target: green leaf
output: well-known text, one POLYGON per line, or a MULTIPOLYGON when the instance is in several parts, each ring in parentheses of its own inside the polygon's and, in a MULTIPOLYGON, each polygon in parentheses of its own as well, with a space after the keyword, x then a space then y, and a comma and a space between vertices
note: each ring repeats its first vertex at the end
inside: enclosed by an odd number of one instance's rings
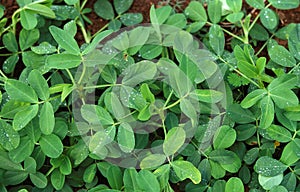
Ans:
POLYGON ((230 14, 226 16, 226 20, 227 20, 232 23, 236 23, 240 21, 241 21, 244 16, 244 13, 240 11, 241 12, 231 13, 230 14))
POLYGON ((227 148, 229 147, 235 142, 236 138, 236 133, 234 129, 226 125, 225 125, 223 126, 222 126, 217 129, 215 135, 214 133, 213 144, 214 148, 217 149, 227 148))
POLYGON ((244 192, 244 187, 243 183, 241 179, 236 177, 231 177, 227 182, 225 188, 225 192, 244 192))
POLYGON ((90 124, 110 125, 111 125, 114 123, 114 121, 111 116, 107 111, 107 110, 100 106, 87 104, 81 107, 81 114, 84 119, 90 124))
POLYGON ((156 24, 160 25, 164 23, 169 17, 172 11, 172 7, 168 5, 167 6, 159 7, 161 8, 154 9, 154 8, 153 6, 153 11, 150 10, 150 19, 152 24, 156 24))
POLYGON ((236 127, 235 127, 237 134, 237 141, 244 141, 250 138, 256 133, 257 129, 257 127, 255 125, 251 124, 246 124, 244 125, 239 125, 236 127))
POLYGON ((133 2, 133 0, 114 0, 113 2, 115 10, 116 10, 116 12, 120 15, 128 10, 131 6, 133 2))
POLYGON ((50 25, 49 30, 51 34, 55 40, 59 45, 61 47, 67 51, 69 53, 74 55, 78 55, 80 54, 80 50, 77 43, 73 37, 66 31, 55 26, 51 26, 50 25))
POLYGON ((97 168, 96 164, 92 164, 88 166, 84 171, 83 177, 83 181, 87 183, 92 183, 92 182, 94 179, 96 175, 97 169, 97 168))
POLYGON ((35 186, 39 188, 45 188, 47 186, 48 180, 47 182, 47 177, 43 174, 39 172, 35 173, 31 173, 30 175, 30 179, 35 186))
POLYGON ((63 0, 67 3, 65 4, 72 5, 76 4, 76 3, 80 0, 63 0))
POLYGON ((129 39, 129 45, 128 54, 131 55, 135 55, 141 48, 146 42, 148 39, 150 34, 150 30, 149 28, 141 27, 137 27, 130 31, 128 35, 129 39))
POLYGON ((49 134, 51 135, 44 135, 41 137, 39 142, 42 150, 44 154, 51 158, 56 158, 60 156, 63 151, 63 145, 59 137, 54 134, 49 134))
POLYGON ((112 30, 104 30, 106 31, 102 31, 102 32, 97 34, 93 39, 91 43, 83 50, 82 54, 85 55, 89 53, 95 49, 96 47, 102 40, 113 32, 112 30))
POLYGON ((107 171, 107 176, 108 182, 112 189, 118 189, 120 190, 122 188, 123 184, 123 177, 121 169, 117 166, 110 166, 107 171))
POLYGON ((12 52, 17 52, 18 50, 18 44, 14 33, 12 32, 7 32, 9 33, 5 33, 3 36, 2 40, 5 47, 7 49, 12 52))
POLYGON ((267 91, 262 89, 259 89, 255 90, 250 93, 242 100, 241 105, 244 108, 249 108, 251 107, 264 97, 267 93, 267 91))
POLYGON ((199 170, 190 162, 188 161, 179 160, 172 162, 171 165, 175 172, 178 177, 181 181, 186 179, 188 178, 195 184, 196 184, 200 183, 201 179, 201 174, 199 170))
POLYGON ((27 157, 24 161, 24 170, 28 172, 29 173, 36 173, 36 167, 37 165, 35 159, 31 157, 27 157))
POLYGON ((278 25, 278 17, 276 13, 272 10, 268 8, 265 8, 261 10, 260 16, 260 20, 264 27, 266 27, 266 28, 271 30, 277 27, 278 25))
POLYGON ((53 108, 50 102, 45 102, 42 106, 40 113, 39 122, 40 128, 42 133, 46 135, 48 135, 52 133, 54 129, 55 121, 54 113, 53 108))
POLYGON ((20 14, 21 24, 23 28, 27 30, 31 30, 35 28, 38 22, 36 16, 35 12, 28 10, 25 9, 21 10, 20 14))
POLYGON ((74 20, 72 20, 70 21, 64 25, 63 29, 72 36, 74 37, 75 36, 77 32, 77 28, 76 23, 74 20))
POLYGON ((256 23, 251 30, 249 34, 252 38, 260 41, 267 41, 269 38, 269 34, 267 30, 262 26, 261 25, 256 23))
POLYGON ((22 165, 14 162, 9 158, 8 153, 1 150, 0 153, 0 159, 1 161, 0 168, 4 170, 17 171, 23 171, 23 169, 22 165))
POLYGON ((257 78, 258 74, 258 72, 257 68, 253 65, 247 62, 243 61, 238 61, 237 65, 241 72, 245 74, 248 77, 253 78, 257 78))
POLYGON ((62 175, 58 169, 55 169, 51 174, 51 176, 50 177, 52 186, 57 190, 61 190, 63 187, 65 183, 65 176, 63 174, 62 175))
POLYGON ((108 0, 97 0, 94 4, 94 10, 96 14, 104 19, 108 20, 112 20, 114 17, 114 12, 113 8, 111 4, 108 0))
POLYGON ((155 175, 151 172, 147 170, 141 170, 138 175, 138 184, 140 189, 141 187, 142 191, 160 191, 160 185, 155 175))
POLYGON ((10 159, 14 161, 14 162, 18 162, 18 163, 23 161, 32 154, 34 148, 34 144, 30 138, 28 137, 22 137, 20 141, 20 145, 16 148, 10 151, 9 154, 10 159))
POLYGON ((215 53, 219 56, 221 56, 223 54, 225 45, 225 38, 224 33, 219 25, 214 24, 214 25, 211 26, 209 32, 209 41, 210 45, 215 53))
POLYGON ((21 111, 17 112, 13 120, 13 126, 14 130, 18 131, 22 129, 37 115, 38 111, 39 108, 37 104, 35 105, 31 105, 27 107, 21 111))
POLYGON ((156 64, 150 61, 142 61, 135 64, 131 65, 125 69, 123 73, 124 75, 123 79, 122 80, 122 84, 126 85, 127 86, 135 87, 138 84, 148 80, 153 80, 154 76, 155 77, 157 70, 156 64))
POLYGON ((279 89, 275 88, 277 89, 270 91, 270 95, 275 104, 276 105, 280 108, 282 109, 287 107, 296 106, 297 106, 299 102, 298 99, 297 95, 292 91, 288 89, 279 89))
POLYGON ((267 177, 271 177, 282 174, 287 168, 287 166, 277 160, 267 156, 263 156, 258 159, 255 164, 254 167, 255 172, 256 172, 261 175, 267 177))
POLYGON ((56 55, 51 55, 47 57, 46 64, 46 66, 51 68, 58 69, 65 69, 74 68, 80 65, 82 61, 82 59, 80 56, 69 54, 54 54, 56 55))
POLYGON ((167 25, 171 25, 179 28, 182 29, 187 25, 187 21, 185 15, 181 13, 177 13, 175 14, 170 16, 166 22, 165 24, 167 25))
POLYGON ((170 171, 170 165, 168 164, 164 164, 166 165, 163 165, 159 167, 153 172, 154 174, 157 178, 160 184, 161 189, 165 188, 169 183, 170 171))
POLYGON ((141 23, 143 20, 143 15, 140 13, 124 13, 126 14, 122 14, 120 18, 121 22, 126 26, 131 26, 141 23))
POLYGON ((271 3, 273 7, 277 8, 278 9, 282 9, 284 10, 296 8, 299 6, 299 0, 287 0, 283 1, 279 0, 269 0, 269 3, 271 3))
POLYGON ((54 17, 55 19, 55 14, 52 10, 52 9, 44 5, 35 3, 31 3, 31 4, 24 6, 25 10, 30 10, 35 12, 43 16, 48 17, 53 19, 54 17))
POLYGON ((247 3, 251 6, 258 9, 263 9, 265 7, 264 0, 246 0, 247 3))
POLYGON ((126 152, 124 153, 129 153, 134 149, 135 143, 134 133, 132 127, 127 123, 123 123, 118 127, 117 140, 119 145, 122 151, 126 152))
POLYGON ((55 53, 57 51, 56 47, 55 47, 49 43, 47 42, 43 42, 41 43, 37 46, 32 46, 31 49, 33 52, 40 55, 47 54, 55 53))
POLYGON ((140 166, 141 169, 152 169, 158 167, 164 163, 166 159, 166 156, 162 154, 151 154, 147 156, 141 161, 140 166))
POLYGON ((0 138, 1 136, 0 143, 1 147, 9 151, 18 147, 20 142, 20 136, 17 131, 14 130, 12 126, 1 119, 0 122, 0 138))
POLYGON ((195 90, 191 92, 191 96, 196 96, 195 100, 196 99, 202 102, 209 103, 216 103, 222 100, 224 95, 223 94, 222 92, 214 90, 206 89, 195 89, 195 90))
POLYGON ((285 146, 281 155, 280 160, 281 162, 288 166, 290 166, 297 162, 300 158, 299 153, 299 147, 296 143, 295 141, 291 141, 285 146))
POLYGON ((269 190, 276 186, 277 186, 282 182, 283 178, 283 174, 280 174, 275 176, 269 177, 261 175, 258 175, 258 179, 259 183, 265 190, 269 190))
POLYGON ((72 170, 72 165, 69 157, 67 156, 63 156, 63 161, 62 161, 60 166, 59 168, 60 172, 64 175, 68 175, 71 174, 72 170))
POLYGON ((147 44, 143 46, 140 50, 141 51, 139 51, 142 57, 143 58, 149 60, 153 59, 160 55, 161 54, 163 49, 161 45, 155 45, 147 44))
POLYGON ((215 0, 213 1, 209 1, 208 6, 208 14, 210 21, 214 24, 218 23, 221 19, 222 13, 222 2, 219 0, 215 0))
POLYGON ((30 85, 35 91, 40 99, 45 100, 49 99, 50 96, 48 83, 47 82, 46 80, 38 70, 33 70, 29 73, 28 80, 28 81, 30 85))
POLYGON ((272 90, 289 89, 291 89, 295 87, 297 83, 297 76, 292 74, 284 74, 279 77, 275 79, 270 83, 268 87, 267 87, 270 92, 272 92, 272 90))
POLYGON ((241 11, 243 1, 241 0, 226 0, 226 2, 229 7, 233 12, 237 12, 241 11))
POLYGON ((259 124, 262 129, 264 129, 270 126, 272 123, 274 119, 274 104, 270 96, 267 96, 262 99, 260 104, 261 110, 260 124, 259 124))
POLYGON ((136 191, 141 190, 141 189, 138 184, 138 178, 139 176, 136 170, 137 169, 131 168, 127 168, 129 169, 125 169, 123 179, 125 190, 126 191, 136 191))
POLYGON ((269 126, 266 130, 266 131, 269 137, 279 142, 285 143, 290 141, 292 140, 292 136, 290 132, 285 128, 281 126, 277 125, 273 125, 269 126))
POLYGON ((187 7, 186 7, 185 11, 184 11, 188 18, 189 18, 194 21, 208 22, 207 21, 207 17, 206 12, 203 6, 200 2, 195 1, 191 1, 187 7))
POLYGON ((168 132, 165 139, 163 143, 163 150, 167 157, 174 154, 181 148, 184 143, 186 138, 186 134, 183 128, 179 127, 175 127, 168 131, 168 132))
POLYGON ((7 73, 12 73, 15 69, 15 67, 19 60, 19 58, 18 54, 14 54, 10 56, 9 56, 4 62, 2 67, 4 72, 7 73))
POLYGON ((228 107, 227 112, 228 116, 234 121, 240 124, 244 124, 252 122, 256 120, 256 119, 254 115, 251 111, 247 109, 243 109, 239 104, 233 104, 228 107))
POLYGON ((280 45, 276 45, 269 49, 269 55, 272 60, 273 61, 282 66, 287 67, 292 67, 296 65, 296 61, 293 56, 287 49, 280 45))
POLYGON ((22 29, 20 33, 19 39, 20 49, 23 51, 32 46, 39 38, 40 34, 38 29, 29 30, 23 29, 22 29))
POLYGON ((33 88, 22 82, 17 80, 12 79, 8 79, 5 83, 5 89, 10 97, 12 99, 25 102, 34 103, 38 102, 38 99, 36 94, 33 88))

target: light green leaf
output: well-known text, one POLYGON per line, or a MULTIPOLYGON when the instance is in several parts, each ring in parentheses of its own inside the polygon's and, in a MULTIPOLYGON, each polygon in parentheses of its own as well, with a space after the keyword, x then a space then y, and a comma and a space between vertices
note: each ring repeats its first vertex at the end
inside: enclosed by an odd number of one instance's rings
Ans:
POLYGON ((97 171, 97 167, 96 164, 92 164, 88 166, 84 171, 83 177, 83 181, 87 183, 92 183, 92 182, 94 179, 97 171))
POLYGON ((123 177, 121 169, 117 166, 110 166, 107 171, 107 176, 106 176, 108 180, 108 182, 112 189, 116 189, 120 190, 122 188, 123 184, 123 177))
POLYGON ((226 0, 226 2, 229 7, 233 12, 237 12, 241 11, 243 1, 241 0, 226 0))
POLYGON ((191 96, 196 96, 195 100, 196 99, 203 102, 208 103, 216 103, 222 100, 223 98, 223 93, 218 91, 207 89, 195 89, 195 90, 191 92, 191 96))
POLYGON ((55 169, 51 174, 51 176, 50 177, 52 186, 57 190, 61 190, 63 187, 65 183, 65 177, 64 175, 60 173, 59 169, 55 169))
POLYGON ((248 77, 253 78, 257 78, 258 74, 259 73, 257 68, 253 65, 247 62, 243 61, 238 61, 237 65, 240 71, 246 75, 248 77))
POLYGON ((131 6, 133 2, 133 0, 115 0, 113 1, 114 7, 116 11, 119 15, 127 11, 131 6))
POLYGON ((208 15, 210 19, 210 21, 214 24, 218 23, 221 19, 222 13, 222 2, 219 0, 215 0, 213 1, 209 1, 208 6, 208 15))
POLYGON ((142 58, 149 60, 153 59, 160 55, 161 54, 163 49, 161 45, 155 45, 148 44, 144 45, 140 50, 139 53, 141 54, 142 58))
POLYGON ((215 53, 219 56, 221 56, 223 54, 225 45, 225 38, 224 33, 219 25, 214 24, 214 25, 211 26, 209 32, 209 41, 210 45, 215 53))
POLYGON ((30 10, 39 14, 46 17, 53 18, 51 19, 55 18, 55 14, 52 10, 52 9, 44 5, 35 3, 31 3, 31 4, 24 6, 25 10, 30 10))
POLYGON ((277 186, 282 182, 283 178, 283 174, 281 174, 274 176, 270 177, 264 176, 259 174, 258 177, 259 184, 266 190, 269 190, 276 186, 277 186))
POLYGON ((253 106, 255 104, 267 94, 267 91, 262 89, 259 89, 255 90, 250 93, 242 100, 241 105, 244 108, 249 108, 253 106))
POLYGON ((284 10, 296 8, 299 6, 299 0, 283 0, 285 1, 277 0, 268 0, 272 5, 273 6, 278 9, 282 9, 284 10))
POLYGON ((159 7, 161 8, 154 9, 154 5, 152 11, 150 11, 150 19, 152 24, 156 24, 160 25, 164 23, 169 17, 172 11, 172 7, 168 5, 167 6, 159 7))
POLYGON ((291 53, 284 47, 280 45, 276 45, 271 48, 270 48, 268 52, 269 52, 269 57, 270 55, 271 60, 282 66, 287 67, 292 67, 296 65, 296 61, 291 53))
POLYGON ((243 109, 239 104, 233 104, 228 107, 227 112, 228 115, 231 119, 240 124, 244 124, 252 122, 256 120, 256 119, 254 115, 251 111, 247 109, 243 109))
POLYGON ((177 13, 175 14, 170 16, 166 22, 165 24, 167 25, 171 25, 179 28, 182 29, 187 25, 187 21, 185 15, 181 13, 177 13))
POLYGON ((80 56, 69 54, 56 54, 48 56, 46 62, 46 66, 51 68, 58 69, 65 69, 74 68, 80 65, 82 61, 82 59, 80 56))
POLYGON ((18 131, 22 129, 37 115, 38 111, 39 108, 37 104, 35 105, 31 105, 27 107, 21 111, 17 112, 13 120, 13 126, 14 130, 18 131))
POLYGON ((48 83, 47 82, 46 80, 38 70, 32 70, 29 75, 28 77, 28 81, 30 85, 35 91, 40 99, 45 100, 47 100, 49 97, 50 96, 48 83))
POLYGON ((121 22, 126 26, 131 26, 141 23, 143 20, 143 15, 140 13, 124 13, 126 14, 122 14, 120 18, 121 22))
POLYGON ((280 158, 280 161, 286 165, 290 166, 297 162, 300 158, 299 153, 299 147, 296 143, 295 141, 292 141, 288 143, 284 148, 280 158))
POLYGON ((43 174, 39 172, 35 173, 31 173, 30 175, 30 179, 35 186, 39 188, 45 188, 47 186, 48 180, 47 182, 47 177, 43 174))
POLYGON ((269 126, 266 130, 266 131, 269 137, 279 142, 285 143, 290 141, 292 140, 292 136, 290 132, 285 128, 281 126, 277 125, 273 125, 269 126))
POLYGON ((124 153, 129 153, 134 149, 135 143, 134 133, 132 127, 127 123, 123 123, 118 127, 117 140, 119 145, 122 151, 126 152, 124 153))
POLYGON ((175 154, 182 146, 184 143, 186 138, 186 134, 183 128, 179 127, 174 127, 168 132, 165 139, 163 143, 163 149, 164 153, 168 156, 175 154))
POLYGON ((272 90, 279 89, 291 89, 295 87, 297 83, 297 76, 292 74, 284 74, 279 77, 273 80, 267 87, 270 92, 272 92, 272 90))
POLYGON ((30 138, 26 136, 21 138, 20 143, 18 147, 14 149, 9 152, 9 158, 15 162, 19 163, 23 161, 32 154, 34 148, 34 144, 30 138))
POLYGON ((36 167, 37 165, 35 159, 31 157, 27 157, 24 161, 24 170, 28 172, 29 173, 36 173, 36 167))
POLYGON ((77 43, 73 37, 66 31, 55 26, 51 26, 50 25, 49 30, 51 34, 55 40, 59 45, 61 47, 67 51, 69 53, 74 55, 78 55, 80 54, 80 50, 77 43))
POLYGON ((20 13, 21 24, 24 29, 29 30, 34 29, 36 26, 38 22, 36 16, 35 12, 28 10, 23 9, 20 13))
POLYGON ((278 17, 276 13, 271 9, 267 8, 265 8, 261 10, 260 16, 260 20, 263 25, 264 26, 268 29, 272 30, 273 29, 276 27, 277 27, 278 23, 278 17))
POLYGON ((255 164, 254 167, 255 172, 256 172, 261 175, 267 177, 271 177, 282 174, 287 168, 287 166, 282 163, 281 162, 277 160, 267 156, 263 156, 258 159, 255 164))
POLYGON ((84 119, 90 124, 99 124, 103 126, 104 125, 111 125, 115 122, 114 121, 109 113, 103 107, 95 105, 88 104, 81 106, 81 114, 84 119))
POLYGON ((200 2, 194 1, 193 1, 186 7, 185 11, 184 11, 188 18, 189 18, 194 21, 198 21, 205 22, 207 21, 207 17, 206 12, 203 6, 200 2))
POLYGON ((56 47, 55 47, 49 43, 47 42, 43 42, 41 43, 37 46, 32 46, 31 49, 34 53, 41 55, 45 54, 49 54, 53 53, 57 51, 56 47))
POLYGON ((265 7, 264 0, 246 0, 247 3, 251 6, 258 9, 263 9, 265 7))
POLYGON ((276 105, 280 108, 282 109, 288 107, 297 106, 299 102, 298 99, 297 95, 291 90, 287 89, 277 89, 277 88, 271 91, 270 90, 270 95, 275 104, 276 105))
POLYGON ((20 49, 23 51, 28 48, 32 46, 39 38, 40 34, 38 29, 29 30, 23 29, 22 29, 20 33, 19 39, 20 49))
POLYGON ((138 180, 137 180, 139 188, 143 189, 141 190, 144 191, 154 191, 152 192, 160 191, 160 185, 155 175, 151 172, 147 170, 141 170, 138 174, 138 180))
POLYGON ((188 178, 195 184, 196 184, 200 183, 201 179, 201 174, 199 170, 190 162, 188 161, 178 160, 173 162, 172 161, 171 165, 179 179, 182 180, 184 180, 188 178))
POLYGON ((12 126, 1 119, 0 122, 0 138, 1 136, 0 143, 1 147, 9 151, 18 147, 20 142, 20 136, 17 131, 14 130, 12 126))
POLYGON ((54 134, 49 134, 51 135, 44 135, 41 137, 39 142, 42 150, 44 154, 51 158, 56 158, 60 156, 63 151, 63 145, 59 137, 54 134))
POLYGON ((12 79, 8 79, 5 83, 5 89, 12 100, 13 99, 19 101, 27 102, 32 103, 37 103, 38 101, 37 95, 36 94, 33 88, 22 82, 17 80, 12 79))
POLYGON ((15 69, 15 67, 19 60, 19 58, 18 54, 14 54, 10 56, 3 62, 3 66, 2 67, 4 72, 7 73, 12 73, 15 69))
POLYGON ((161 165, 165 162, 166 158, 166 156, 162 154, 151 154, 147 156, 141 161, 140 165, 141 169, 152 169, 157 167, 161 165))
POLYGON ((63 156, 63 159, 59 168, 60 172, 64 175, 68 175, 71 174, 72 170, 72 165, 69 157, 67 156, 63 156))
POLYGON ((46 135, 48 135, 52 133, 54 129, 55 124, 55 120, 53 108, 50 102, 45 102, 42 106, 40 113, 39 122, 40 128, 42 133, 46 135))
POLYGON ((227 182, 225 188, 225 192, 244 192, 244 187, 243 183, 241 179, 236 177, 231 177, 227 182))
POLYGON ((23 168, 21 164, 13 162, 9 157, 7 152, 0 150, 0 162, 1 160, 0 168, 4 170, 17 171, 23 171, 23 168))
POLYGON ((9 33, 5 33, 2 38, 3 43, 6 49, 7 49, 12 52, 17 52, 18 50, 18 44, 14 33, 12 32, 7 32, 9 33))
POLYGON ((127 86, 135 87, 138 84, 143 82, 147 80, 153 80, 153 79, 155 76, 157 71, 156 64, 150 61, 142 61, 135 64, 131 65, 125 69, 123 73, 124 75, 124 76, 122 80, 122 84, 126 85, 127 86))
POLYGON ((260 104, 261 110, 260 124, 259 124, 262 129, 264 129, 270 126, 272 123, 274 119, 274 104, 270 96, 267 96, 262 99, 260 104))
POLYGON ((214 135, 213 141, 213 145, 215 149, 227 148, 229 147, 235 142, 236 138, 236 133, 234 129, 226 125, 219 127, 214 135))

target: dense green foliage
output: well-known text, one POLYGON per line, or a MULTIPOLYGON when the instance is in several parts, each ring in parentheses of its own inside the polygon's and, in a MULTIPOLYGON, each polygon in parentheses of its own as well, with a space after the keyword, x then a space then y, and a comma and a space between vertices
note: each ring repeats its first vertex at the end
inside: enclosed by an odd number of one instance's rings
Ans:
POLYGON ((144 19, 141 13, 127 13, 134 0, 97 0, 93 7, 96 14, 109 23, 92 36, 86 29, 86 24, 92 21, 85 15, 93 10, 84 7, 88 1, 72 0, 16 0, 19 6, 10 19, 3 17, 5 8, 0 6, 1 59, 3 63, 0 72, 1 99, 0 122, 0 191, 89 191, 114 192, 121 191, 172 192, 177 184, 182 191, 241 192, 248 188, 251 192, 266 191, 275 192, 300 191, 300 110, 299 99, 300 77, 300 24, 291 24, 281 27, 276 10, 287 10, 299 7, 299 0, 246 0, 245 2, 258 13, 256 17, 246 13, 242 0, 212 0, 192 1, 181 13, 177 13, 175 8, 168 5, 158 8, 150 7, 150 24, 138 25, 144 19), (79 45, 75 37, 80 32, 86 42, 79 45), (275 39, 287 40, 287 46, 280 45, 275 39))

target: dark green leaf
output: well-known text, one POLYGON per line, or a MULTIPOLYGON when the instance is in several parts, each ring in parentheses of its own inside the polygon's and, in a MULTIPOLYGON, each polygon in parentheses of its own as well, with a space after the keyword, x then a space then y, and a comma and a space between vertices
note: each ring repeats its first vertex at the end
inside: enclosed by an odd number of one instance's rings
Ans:
POLYGON ((17 52, 18 50, 18 44, 14 33, 13 32, 9 32, 5 34, 4 34, 2 39, 3 41, 3 45, 4 43, 5 48, 12 52, 17 52))
POLYGON ((266 130, 266 131, 269 137, 279 142, 286 143, 284 142, 288 142, 292 140, 292 136, 290 132, 285 128, 281 126, 276 125, 273 125, 269 126, 266 130))
POLYGON ((63 187, 65 183, 65 176, 63 174, 62 175, 58 169, 55 169, 51 174, 51 176, 50 177, 52 186, 57 190, 61 190, 63 187))
POLYGON ((263 130, 264 129, 270 126, 272 123, 274 119, 274 104, 270 96, 269 96, 262 98, 260 105, 261 109, 261 113, 260 126, 263 130))
POLYGON ((287 0, 283 1, 279 0, 269 0, 269 3, 273 4, 271 5, 278 9, 282 9, 284 10, 296 8, 299 6, 299 0, 287 0))
POLYGON ((40 113, 39 119, 39 123, 41 131, 43 134, 48 135, 52 133, 54 129, 55 123, 54 113, 53 108, 50 102, 45 102, 42 106, 40 113))
POLYGON ((33 151, 34 147, 34 143, 32 141, 29 137, 22 137, 20 141, 20 145, 16 148, 10 151, 9 154, 10 159, 14 161, 19 163, 23 161, 28 157, 30 156, 33 151))
POLYGON ((274 90, 291 89, 295 87, 297 83, 297 76, 296 76, 292 74, 284 74, 279 77, 275 79, 269 84, 268 89, 271 93, 274 90))
POLYGON ((277 88, 271 91, 270 92, 271 97, 275 104, 276 105, 280 108, 282 109, 284 108, 298 105, 299 102, 298 99, 297 95, 292 91, 288 89, 277 89, 277 88))
POLYGON ((35 3, 31 3, 31 4, 25 6, 25 10, 30 10, 39 14, 43 16, 51 18, 55 18, 55 13, 48 7, 44 5, 35 3))
POLYGON ((256 119, 254 115, 251 111, 247 109, 243 109, 239 104, 233 104, 228 107, 227 112, 228 115, 231 119, 240 124, 244 124, 252 122, 256 120, 256 119))
POLYGON ((296 65, 296 61, 293 56, 287 49, 280 45, 276 45, 269 49, 269 55, 272 60, 273 61, 282 66, 287 67, 292 67, 296 65))
POLYGON ((24 169, 29 173, 36 173, 36 167, 37 165, 35 159, 31 157, 27 157, 24 161, 24 169))
POLYGON ((210 27, 209 34, 209 39, 210 45, 215 53, 219 56, 221 56, 223 53, 225 45, 225 40, 224 33, 219 25, 213 25, 210 27))
POLYGON ((35 105, 31 105, 27 107, 21 111, 17 112, 13 120, 13 128, 17 131, 21 130, 22 129, 37 115, 38 111, 39 108, 37 104, 35 105))
POLYGON ((249 108, 255 104, 267 94, 267 91, 262 89, 258 89, 256 90, 255 90, 250 93, 242 100, 241 105, 244 108, 249 108))
POLYGON ((286 165, 290 166, 297 162, 300 158, 298 151, 299 151, 299 147, 296 143, 295 141, 292 141, 288 143, 284 148, 280 158, 280 161, 286 165))
POLYGON ((134 133, 132 127, 127 123, 122 123, 119 127, 118 129, 117 138, 118 143, 122 151, 126 152, 124 153, 128 153, 130 152, 134 149, 135 143, 134 133))
POLYGON ((247 3, 251 6, 258 9, 263 9, 265 7, 264 0, 246 0, 247 3))
POLYGON ((249 33, 252 38, 260 41, 267 41, 269 39, 269 35, 268 31, 259 24, 255 24, 251 30, 250 33, 249 33))
POLYGON ((14 54, 10 56, 9 56, 4 62, 2 67, 4 72, 7 73, 12 73, 14 70, 16 65, 19 60, 19 58, 18 54, 14 54))
POLYGON ((234 12, 239 12, 241 10, 243 1, 241 0, 226 0, 226 2, 230 9, 234 12))
POLYGON ((141 23, 143 20, 143 15, 140 13, 124 13, 126 14, 122 14, 120 18, 121 22, 126 26, 131 26, 141 23))
POLYGON ((31 173, 30 175, 30 179, 35 186, 39 188, 45 188, 47 186, 48 180, 47 182, 47 177, 43 174, 39 172, 35 173, 31 173))
POLYGON ((112 189, 118 189, 120 190, 122 188, 123 184, 123 177, 122 172, 120 168, 116 166, 110 166, 107 171, 107 176, 108 182, 112 189))
POLYGON ((229 147, 235 142, 236 138, 236 133, 234 129, 226 125, 225 125, 223 126, 222 126, 217 129, 215 135, 214 133, 213 144, 214 148, 217 149, 227 148, 229 147))
POLYGON ((97 168, 96 164, 92 164, 88 166, 84 171, 83 177, 83 181, 87 183, 92 183, 92 182, 94 179, 96 175, 97 169, 97 168))
POLYGON ((147 170, 141 170, 138 175, 138 184, 139 188, 144 189, 141 191, 160 191, 160 185, 155 175, 151 172, 147 170))
POLYGON ((36 94, 33 88, 22 82, 17 80, 12 79, 8 79, 5 83, 5 89, 12 100, 13 99, 20 101, 34 103, 38 102, 38 99, 36 94))
POLYGON ((29 30, 23 29, 22 29, 20 33, 19 41, 20 47, 21 50, 23 51, 32 46, 39 38, 40 34, 38 29, 29 30))
POLYGON ((208 6, 208 15, 210 19, 211 22, 215 24, 219 22, 221 20, 222 12, 222 2, 219 0, 215 0, 213 1, 209 1, 208 6))

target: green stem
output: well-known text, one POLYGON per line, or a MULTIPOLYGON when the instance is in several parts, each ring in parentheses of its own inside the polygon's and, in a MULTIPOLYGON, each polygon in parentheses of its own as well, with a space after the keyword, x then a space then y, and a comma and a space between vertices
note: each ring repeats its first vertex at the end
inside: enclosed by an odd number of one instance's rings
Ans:
POLYGON ((77 85, 69 69, 65 69, 69 76, 74 87, 75 86, 77 85))
POLYGON ((270 39, 272 39, 275 35, 274 33, 264 44, 255 55, 256 56, 258 56, 263 50, 267 45, 270 39))
POLYGON ((83 10, 85 6, 88 1, 89 0, 84 0, 80 8, 80 12, 81 11, 83 10))
POLYGON ((55 169, 55 167, 51 167, 50 169, 46 174, 47 178, 55 169))
MULTIPOLYGON (((104 25, 100 30, 99 30, 94 34, 92 35, 92 39, 93 38, 107 28, 109 24, 104 25)), ((113 19, 117 19, 121 17, 121 15, 119 15, 115 18, 113 19)))
POLYGON ((172 89, 163 107, 166 107, 170 100, 172 96, 174 91, 172 89))
POLYGON ((0 74, 6 81, 8 79, 6 75, 3 73, 1 69, 0 70, 0 74))
POLYGON ((86 71, 86 65, 83 65, 83 70, 81 75, 78 81, 78 84, 82 84, 81 83, 85 75, 86 71))
POLYGON ((168 106, 164 107, 163 110, 166 110, 175 106, 181 102, 181 99, 178 99, 177 101, 173 103, 168 106))
POLYGON ((291 74, 295 69, 296 71, 296 68, 300 66, 300 61, 298 64, 291 69, 288 73, 289 74, 291 74))
POLYGON ((77 23, 79 26, 82 32, 84 39, 86 43, 90 43, 91 39, 88 35, 86 30, 84 26, 81 22, 82 21, 78 20, 77 23))
POLYGON ((115 86, 122 85, 120 84, 106 84, 104 85, 98 85, 85 87, 82 89, 91 89, 102 88, 115 86))

